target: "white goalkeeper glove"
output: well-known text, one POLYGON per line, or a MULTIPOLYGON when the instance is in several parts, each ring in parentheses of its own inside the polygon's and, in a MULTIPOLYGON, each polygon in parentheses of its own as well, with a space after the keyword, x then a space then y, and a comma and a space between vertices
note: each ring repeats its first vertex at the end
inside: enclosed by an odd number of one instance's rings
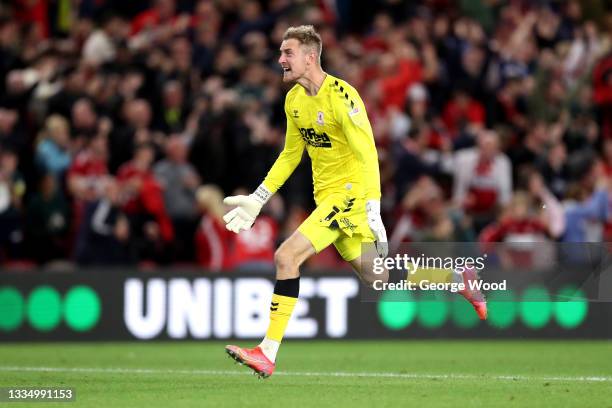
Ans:
POLYGON ((249 230, 252 226, 262 207, 268 201, 272 194, 262 183, 253 193, 247 196, 243 195, 226 197, 223 202, 227 205, 237 206, 222 217, 226 224, 226 228, 234 233, 238 233, 243 230, 249 230))
POLYGON ((383 258, 388 255, 388 245, 386 231, 380 215, 380 202, 376 200, 369 200, 366 204, 366 211, 368 224, 375 237, 375 245, 378 255, 383 258))

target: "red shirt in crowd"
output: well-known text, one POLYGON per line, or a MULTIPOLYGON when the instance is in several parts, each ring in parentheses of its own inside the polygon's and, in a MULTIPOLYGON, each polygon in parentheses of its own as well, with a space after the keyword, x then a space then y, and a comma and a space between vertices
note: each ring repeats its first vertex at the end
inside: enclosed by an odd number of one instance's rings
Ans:
POLYGON ((385 110, 392 106, 394 106, 403 111, 406 101, 407 91, 412 84, 421 81, 423 76, 422 67, 419 61, 404 59, 399 62, 398 67, 398 72, 394 75, 385 77, 381 79, 380 83, 383 101, 382 103, 385 110))
POLYGON ((196 258, 199 265, 208 270, 217 271, 229 269, 231 266, 230 251, 234 233, 227 230, 223 221, 209 215, 205 214, 202 218, 195 235, 195 242, 196 258))
POLYGON ((460 130, 461 126, 465 123, 477 124, 484 125, 486 117, 484 107, 477 101, 469 97, 469 101, 464 105, 453 99, 448 102, 445 107, 442 115, 442 119, 447 129, 451 135, 456 136, 460 130))
POLYGON ((494 179, 492 179, 492 161, 480 159, 475 169, 474 177, 468 191, 468 197, 465 208, 468 212, 477 213, 485 213, 494 209, 498 200, 498 193, 494 179))
POLYGON ((18 21, 26 26, 33 25, 37 26, 44 38, 49 38, 49 23, 48 0, 15 0, 15 9, 16 11, 15 16, 18 21))
POLYGON ((483 245, 484 252, 493 251, 502 254, 506 257, 506 262, 510 265, 517 268, 533 268, 541 264, 546 257, 546 248, 542 245, 533 244, 548 241, 548 229, 541 221, 535 218, 531 218, 519 219, 510 217, 500 222, 488 226, 480 233, 479 240, 483 245), (503 247, 499 247, 497 251, 490 246, 497 242, 504 242, 503 247))
POLYGON ((106 162, 104 158, 95 155, 88 150, 84 150, 76 155, 67 173, 68 180, 78 178, 79 182, 85 185, 92 193, 92 199, 97 198, 103 185, 102 180, 109 174, 106 162))
POLYGON ((141 212, 145 212, 153 216, 159 225, 161 235, 163 240, 167 242, 171 241, 174 237, 174 230, 170 219, 166 211, 161 187, 150 170, 142 170, 138 168, 131 162, 127 162, 120 167, 117 173, 117 180, 121 183, 127 183, 131 180, 137 179, 140 185, 137 191, 132 194, 122 208, 128 214, 136 214, 141 212))
POLYGON ((278 236, 278 226, 276 222, 272 217, 265 215, 260 215, 250 230, 244 231, 236 235, 233 243, 232 260, 232 267, 239 267, 244 264, 251 262, 268 262, 273 265, 275 247, 278 236))

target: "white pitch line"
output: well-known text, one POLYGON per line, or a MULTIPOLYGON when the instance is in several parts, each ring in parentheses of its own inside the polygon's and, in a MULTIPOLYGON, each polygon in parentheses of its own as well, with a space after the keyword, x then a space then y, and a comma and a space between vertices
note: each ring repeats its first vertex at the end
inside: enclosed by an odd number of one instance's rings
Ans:
MULTIPOLYGON (((490 379, 504 381, 537 381, 582 382, 612 382, 612 377, 606 376, 538 376, 512 375, 496 375, 444 374, 409 373, 373 372, 281 372, 274 373, 275 376, 310 377, 387 378, 412 379, 465 380, 479 380, 490 379)), ((252 373, 246 370, 239 371, 223 370, 205 370, 165 369, 133 368, 97 368, 77 367, 73 368, 55 367, 40 367, 0 366, 0 371, 11 372, 41 372, 74 373, 115 374, 173 374, 196 375, 244 375, 252 373)))

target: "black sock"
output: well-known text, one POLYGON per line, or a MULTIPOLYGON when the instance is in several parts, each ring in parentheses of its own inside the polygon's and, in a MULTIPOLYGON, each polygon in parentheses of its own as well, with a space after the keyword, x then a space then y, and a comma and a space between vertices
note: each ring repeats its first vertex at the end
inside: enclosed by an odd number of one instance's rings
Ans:
POLYGON ((277 280, 274 289, 274 294, 278 295, 299 298, 299 282, 300 278, 298 276, 297 278, 281 280, 277 280))

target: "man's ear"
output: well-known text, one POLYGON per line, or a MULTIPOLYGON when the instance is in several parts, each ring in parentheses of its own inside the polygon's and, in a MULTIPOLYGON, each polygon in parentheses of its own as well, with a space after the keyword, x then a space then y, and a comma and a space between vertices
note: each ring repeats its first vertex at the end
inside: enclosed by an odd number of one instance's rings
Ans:
POLYGON ((308 54, 308 58, 309 62, 313 65, 316 65, 317 57, 316 52, 314 51, 309 51, 308 54))

